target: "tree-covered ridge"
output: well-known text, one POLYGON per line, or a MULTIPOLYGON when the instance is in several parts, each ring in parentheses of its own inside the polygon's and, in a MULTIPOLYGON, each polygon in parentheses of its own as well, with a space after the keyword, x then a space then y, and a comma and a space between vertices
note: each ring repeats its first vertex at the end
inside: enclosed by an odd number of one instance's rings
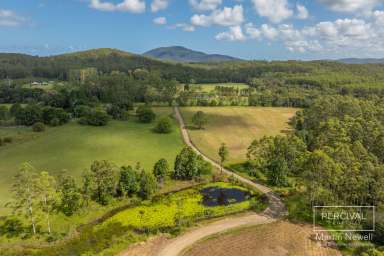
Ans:
POLYGON ((355 65, 350 65, 336 62, 320 61, 305 62, 301 61, 238 61, 215 63, 208 63, 186 64, 163 62, 142 56, 113 49, 97 49, 87 51, 46 57, 31 56, 22 54, 0 54, 0 79, 42 78, 67 81, 71 80, 75 71, 93 68, 100 75, 110 74, 114 72, 132 73, 137 69, 145 69, 152 72, 159 72, 164 79, 175 79, 182 83, 198 82, 203 83, 226 82, 248 82, 252 79, 256 78, 260 79, 273 78, 281 83, 292 85, 354 87, 381 87, 384 83, 384 66, 379 64, 355 65))

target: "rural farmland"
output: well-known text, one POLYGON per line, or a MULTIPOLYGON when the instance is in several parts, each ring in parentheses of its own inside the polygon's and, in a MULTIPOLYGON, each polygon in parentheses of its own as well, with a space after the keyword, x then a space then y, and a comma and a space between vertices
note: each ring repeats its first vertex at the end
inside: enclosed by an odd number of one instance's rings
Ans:
POLYGON ((286 133, 291 129, 288 123, 299 109, 289 108, 269 108, 247 107, 187 107, 181 108, 182 114, 187 123, 192 141, 199 149, 213 159, 218 160, 217 150, 223 142, 227 144, 230 153, 229 156, 229 161, 234 162, 240 162, 246 160, 247 149, 253 140, 262 138, 264 136, 272 136, 286 133), (195 129, 191 121, 193 114, 198 111, 203 111, 207 116, 208 122, 204 129, 195 129))

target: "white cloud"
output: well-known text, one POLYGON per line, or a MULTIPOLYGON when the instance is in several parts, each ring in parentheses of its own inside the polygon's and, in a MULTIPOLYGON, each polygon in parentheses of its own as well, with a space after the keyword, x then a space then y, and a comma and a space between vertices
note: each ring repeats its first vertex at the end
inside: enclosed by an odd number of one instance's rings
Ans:
POLYGON ((175 28, 179 28, 186 32, 193 32, 195 31, 195 27, 192 25, 185 23, 178 23, 170 27, 174 29, 175 28))
POLYGON ((384 26, 384 11, 374 11, 373 14, 374 20, 375 18, 375 23, 379 25, 384 26))
POLYGON ((191 21, 192 25, 197 26, 203 26, 207 27, 212 25, 227 26, 237 26, 243 23, 244 21, 243 7, 241 5, 237 5, 232 8, 228 7, 226 7, 220 10, 216 10, 211 13, 210 15, 206 15, 202 14, 200 15, 196 14, 191 17, 191 21))
POLYGON ((275 28, 267 24, 263 24, 261 27, 261 30, 264 37, 270 40, 275 40, 279 34, 279 31, 275 28))
POLYGON ((289 8, 287 0, 252 0, 255 9, 260 16, 268 18, 271 22, 275 23, 279 23, 286 19, 290 18, 293 14, 293 11, 289 8))
POLYGON ((103 11, 119 11, 124 12, 141 13, 145 12, 146 4, 145 6, 145 1, 141 0, 125 0, 121 3, 115 4, 108 2, 103 2, 99 0, 91 0, 90 8, 91 6, 91 8, 103 11))
POLYGON ((361 10, 369 11, 379 4, 384 2, 383 0, 317 0, 328 7, 332 10, 340 12, 355 12, 361 10))
POLYGON ((201 12, 208 11, 212 11, 216 9, 222 4, 222 0, 189 0, 190 5, 197 11, 201 12))
POLYGON ((23 25, 26 21, 26 19, 25 18, 20 16, 14 12, 9 10, 4 10, 0 9, 0 27, 17 27, 23 25))
POLYGON ((296 5, 297 11, 297 17, 298 19, 302 19, 303 20, 308 18, 309 17, 309 13, 306 7, 302 5, 298 4, 296 5))
POLYGON ((216 40, 233 41, 245 41, 246 39, 245 35, 243 34, 242 29, 240 26, 234 26, 229 28, 229 31, 220 33, 215 36, 216 40))
POLYGON ((157 25, 163 25, 167 24, 167 19, 164 17, 158 17, 154 19, 153 18, 153 23, 157 25))
POLYGON ((378 53, 384 54, 384 11, 374 11, 372 18, 368 21, 356 18, 348 19, 338 19, 334 21, 326 21, 317 23, 313 26, 309 26, 299 29, 296 28, 292 25, 283 24, 275 26, 264 24, 259 28, 250 23, 245 26, 245 30, 249 39, 254 39, 281 42, 290 51, 303 53, 306 52, 320 52, 324 54, 329 53, 335 56, 350 56, 352 52, 364 56, 374 56, 378 53))
POLYGON ((262 34, 261 30, 256 27, 251 23, 249 23, 245 25, 245 30, 246 34, 250 37, 249 38, 253 39, 257 39, 261 38, 262 34))
POLYGON ((156 12, 161 10, 165 10, 168 6, 169 5, 169 1, 167 0, 153 0, 151 4, 151 10, 152 12, 156 12))

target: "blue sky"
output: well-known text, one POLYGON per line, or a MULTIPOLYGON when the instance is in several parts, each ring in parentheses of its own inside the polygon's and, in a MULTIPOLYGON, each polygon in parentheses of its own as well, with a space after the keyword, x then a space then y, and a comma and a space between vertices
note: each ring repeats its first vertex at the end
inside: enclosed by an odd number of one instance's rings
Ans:
POLYGON ((247 59, 315 59, 353 57, 384 57, 384 19, 383 0, 167 0, 0 0, 0 52, 21 52, 36 55, 48 55, 101 47, 116 48, 135 53, 141 53, 160 46, 180 45, 205 52, 226 54, 247 59))

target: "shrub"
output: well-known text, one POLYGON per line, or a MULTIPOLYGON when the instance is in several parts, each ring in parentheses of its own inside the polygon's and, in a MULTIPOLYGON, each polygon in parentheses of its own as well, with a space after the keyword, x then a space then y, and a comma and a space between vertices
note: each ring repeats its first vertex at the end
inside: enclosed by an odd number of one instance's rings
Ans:
POLYGON ((118 105, 114 104, 110 106, 109 106, 107 110, 107 112, 113 119, 118 120, 127 120, 128 114, 127 116, 127 111, 126 111, 118 105))
POLYGON ((3 140, 4 143, 12 143, 13 142, 13 138, 11 137, 4 137, 3 140))
POLYGON ((73 112, 73 115, 78 118, 83 117, 84 117, 89 114, 89 113, 93 111, 92 110, 89 106, 81 105, 77 105, 79 106, 75 106, 72 112, 73 112))
POLYGON ((53 118, 49 123, 49 125, 54 126, 59 126, 60 124, 60 120, 57 118, 53 118))
POLYGON ((9 111, 10 111, 10 113, 13 117, 17 117, 16 116, 22 109, 22 107, 20 103, 16 103, 12 105, 9 111))
POLYGON ((155 120, 156 116, 152 109, 150 107, 146 106, 141 106, 137 108, 136 113, 139 121, 143 123, 150 123, 155 120))
POLYGON ((103 111, 96 110, 89 113, 84 117, 82 117, 79 121, 80 124, 86 125, 99 126, 103 126, 107 125, 108 121, 109 121, 109 117, 107 113, 103 111))
POLYGON ((0 120, 8 120, 9 118, 9 112, 7 107, 5 106, 0 106, 0 120))
POLYGON ((34 123, 41 122, 42 120, 42 112, 41 108, 37 105, 29 105, 24 108, 20 109, 20 111, 16 114, 15 119, 17 124, 22 125, 30 126, 34 124, 34 123))
POLYGON ((41 132, 45 131, 45 126, 44 124, 40 122, 35 122, 37 123, 33 124, 32 129, 34 132, 41 132))
POLYGON ((154 128, 154 131, 158 133, 168 133, 172 132, 172 120, 168 117, 167 116, 159 118, 154 128))
POLYGON ((42 118, 45 124, 56 126, 64 124, 68 122, 70 118, 69 114, 61 108, 45 107, 42 111, 42 118))

